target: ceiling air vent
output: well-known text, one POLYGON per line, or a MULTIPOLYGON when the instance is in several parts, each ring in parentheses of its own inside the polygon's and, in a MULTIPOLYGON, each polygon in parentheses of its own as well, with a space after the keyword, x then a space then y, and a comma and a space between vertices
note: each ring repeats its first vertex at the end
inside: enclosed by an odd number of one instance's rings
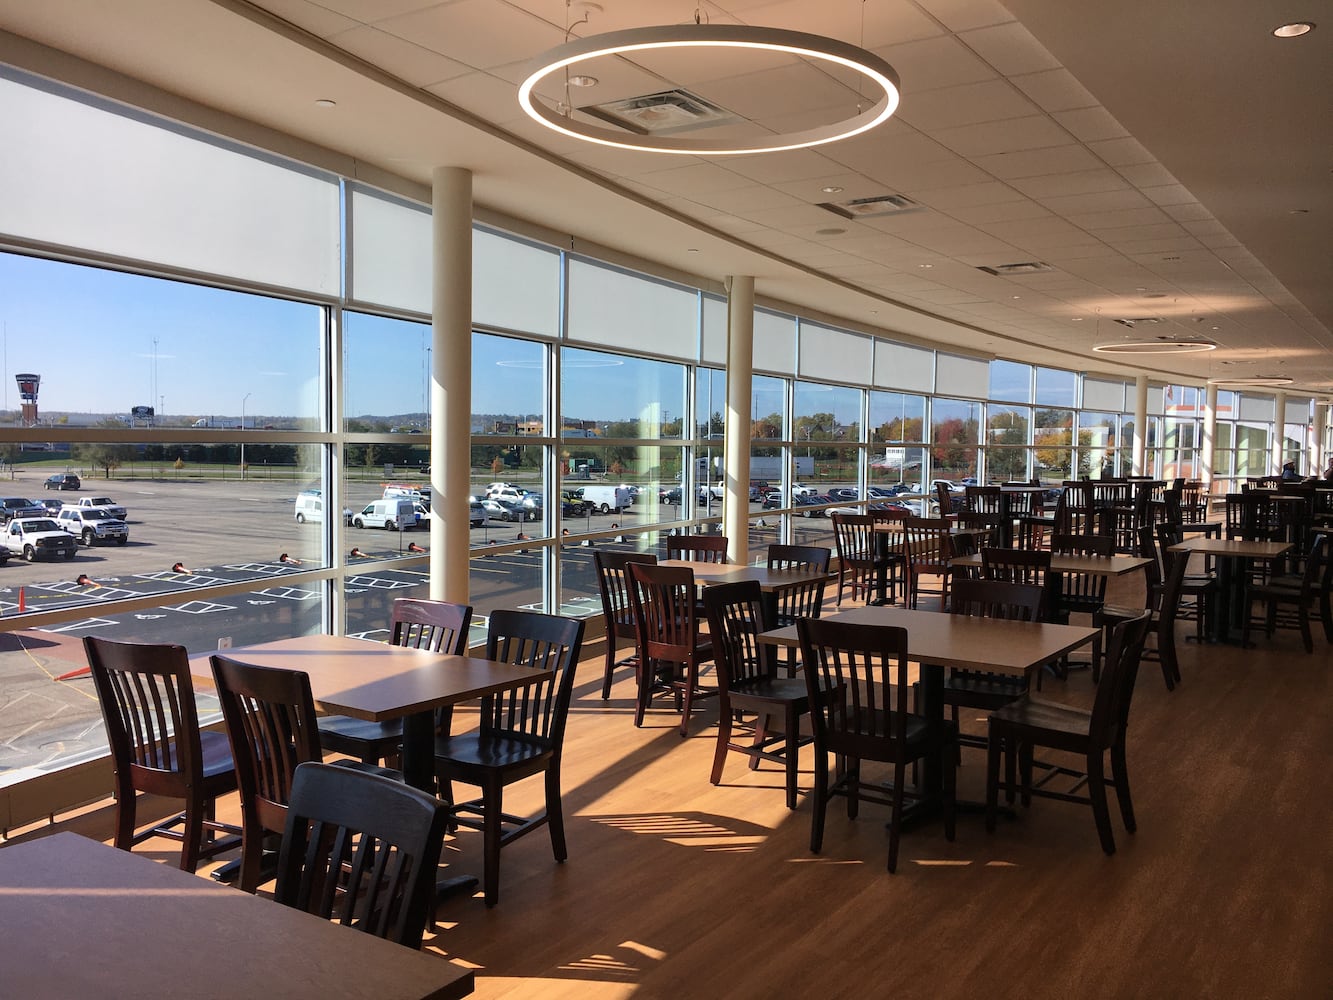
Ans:
POLYGON ((1015 276, 1049 272, 1054 270, 1053 266, 1041 261, 1031 261, 989 266, 979 266, 977 269, 989 274, 997 276, 1015 276))
POLYGON ((736 122, 740 120, 732 113, 682 88, 578 108, 582 112, 639 135, 667 135, 736 122))
POLYGON ((855 199, 838 203, 818 203, 819 207, 847 219, 860 219, 898 214, 918 210, 921 206, 908 197, 901 195, 884 195, 855 199))
POLYGON ((1161 324, 1165 322, 1164 318, 1160 317, 1139 317, 1137 318, 1120 318, 1113 321, 1132 330, 1138 324, 1150 325, 1161 324))

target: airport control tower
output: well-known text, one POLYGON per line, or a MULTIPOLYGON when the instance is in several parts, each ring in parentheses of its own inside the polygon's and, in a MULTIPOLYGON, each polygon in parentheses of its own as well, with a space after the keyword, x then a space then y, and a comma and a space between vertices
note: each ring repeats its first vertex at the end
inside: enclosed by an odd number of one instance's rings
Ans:
POLYGON ((41 379, 40 374, 25 373, 15 375, 21 401, 21 422, 23 426, 36 426, 38 422, 38 395, 41 379))

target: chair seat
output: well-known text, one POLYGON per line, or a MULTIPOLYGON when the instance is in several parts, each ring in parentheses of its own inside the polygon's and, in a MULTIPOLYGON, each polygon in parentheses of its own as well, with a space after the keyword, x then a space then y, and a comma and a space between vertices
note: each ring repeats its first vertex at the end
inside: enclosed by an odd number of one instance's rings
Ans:
POLYGON ((1113 625, 1123 621, 1130 621, 1142 615, 1146 608, 1140 607, 1107 604, 1103 606, 1097 614, 1095 624, 1100 625, 1113 625))
POLYGON ((375 722, 344 716, 335 716, 320 717, 318 724, 322 743, 325 749, 340 750, 335 744, 339 739, 370 743, 402 742, 403 732, 401 720, 375 722))
POLYGON ((230 743, 226 733, 204 730, 199 733, 202 753, 202 771, 205 781, 211 784, 216 783, 213 779, 220 779, 224 784, 229 782, 228 789, 236 789, 235 765, 230 743))
POLYGON ((993 697, 997 699, 1012 700, 1020 697, 1027 692, 1026 678, 1007 675, 972 671, 957 671, 945 677, 944 686, 945 703, 954 703, 950 696, 966 695, 976 697, 993 697))
POLYGON ((1027 697, 996 709, 989 719, 1011 729, 1024 728, 1042 732, 1042 744, 1058 749, 1066 748, 1077 751, 1088 745, 1090 728, 1091 713, 1080 708, 1037 700, 1027 697))
POLYGON ((764 677, 733 684, 728 694, 732 700, 749 701, 763 701, 775 703, 796 702, 801 713, 808 710, 805 706, 808 699, 806 684, 803 678, 768 678, 764 677))
POLYGON ((541 770, 545 762, 553 756, 554 748, 546 741, 533 741, 498 735, 491 736, 473 732, 456 736, 437 738, 435 746, 436 760, 452 769, 503 769, 511 771, 531 766, 533 772, 541 770))
MULTIPOLYGON (((863 710, 857 718, 849 725, 857 731, 853 734, 853 739, 858 737, 878 741, 887 741, 889 737, 886 733, 887 723, 886 718, 887 714, 881 709, 868 714, 863 710), (873 725, 867 725, 873 718, 873 725)), ((906 719, 905 732, 905 740, 908 745, 927 745, 939 741, 937 737, 938 726, 933 725, 930 721, 919 715, 909 714, 906 719)), ((853 753, 850 748, 830 745, 830 749, 838 753, 853 753)), ((946 730, 953 728, 951 723, 945 723, 946 730)))

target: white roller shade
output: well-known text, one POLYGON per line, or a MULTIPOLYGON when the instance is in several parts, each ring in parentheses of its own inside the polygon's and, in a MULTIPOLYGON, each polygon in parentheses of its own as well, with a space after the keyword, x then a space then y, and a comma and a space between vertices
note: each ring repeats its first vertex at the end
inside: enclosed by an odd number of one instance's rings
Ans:
POLYGON ((87 99, 79 99, 59 88, 42 89, 0 76, 0 117, 4 132, 0 164, 0 233, 190 271, 330 297, 339 295, 340 223, 338 184, 333 177, 197 136, 170 123, 87 99))
POLYGON ((728 307, 726 299, 705 295, 703 299, 703 334, 700 360, 705 364, 725 366, 728 358, 728 307))
POLYGON ((835 329, 803 321, 799 329, 799 376, 854 385, 865 385, 867 373, 871 370, 873 339, 868 336, 835 329))
POLYGON ((1117 412, 1125 411, 1126 387, 1124 382, 1085 378, 1083 382, 1083 396, 1082 407, 1087 410, 1117 412))
POLYGON ((935 353, 931 350, 913 347, 877 339, 875 343, 873 376, 875 386, 930 394, 934 391, 935 373, 935 353))
POLYGON ((698 294, 669 284, 572 258, 569 263, 569 293, 567 338, 572 341, 693 361, 698 355, 699 327, 698 294))
POLYGON ((754 316, 754 370, 789 375, 795 374, 797 347, 797 329, 794 317, 756 309, 754 316))
POLYGON ((370 190, 352 188, 349 206, 350 263, 349 297, 355 302, 385 306, 430 315, 431 309, 432 250, 430 209, 370 190))
POLYGON ((1311 398, 1301 398, 1288 397, 1286 401, 1285 414, 1285 422, 1289 424, 1307 424, 1311 419, 1311 398))
POLYGON ((1259 423, 1271 423, 1274 419, 1276 406, 1274 397, 1244 392, 1240 396, 1239 413, 1239 419, 1244 422, 1259 423))
POLYGON ((981 359, 942 353, 937 353, 936 360, 935 392, 940 395, 959 397, 987 398, 989 391, 989 362, 981 359))

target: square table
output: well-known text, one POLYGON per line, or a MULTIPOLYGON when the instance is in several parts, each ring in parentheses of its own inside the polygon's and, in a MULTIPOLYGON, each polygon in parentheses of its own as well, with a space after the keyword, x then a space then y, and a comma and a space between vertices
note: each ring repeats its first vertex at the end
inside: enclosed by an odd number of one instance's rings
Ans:
POLYGON ((1292 548, 1292 543, 1283 541, 1256 541, 1207 537, 1194 537, 1169 547, 1168 551, 1175 553, 1200 553, 1217 559, 1219 564, 1218 595, 1219 606, 1213 617, 1213 640, 1220 642, 1234 642, 1233 630, 1242 627, 1242 615, 1249 613, 1244 600, 1245 585, 1248 574, 1248 563, 1255 559, 1267 561, 1280 557, 1292 548))
MULTIPOLYGON (((1152 563, 1152 559, 1125 555, 1114 555, 1110 557, 1053 553, 1050 573, 1077 573, 1097 576, 1118 577, 1143 569, 1152 563)), ((980 569, 982 565, 982 553, 955 558, 951 564, 956 568, 980 569)))
MULTIPOLYGON (((404 720, 403 772, 406 782, 425 791, 434 791, 434 710, 551 679, 555 672, 472 657, 426 651, 371 640, 323 634, 313 634, 224 650, 219 654, 252 665, 303 671, 309 676, 313 699, 318 710, 374 722, 404 720)), ((207 656, 191 657, 192 675, 213 683, 207 656)))
MULTIPOLYGON (((938 725, 944 723, 943 667, 951 667, 1028 677, 1040 667, 1093 640, 1101 630, 1087 627, 1001 620, 891 607, 869 607, 850 609, 826 616, 824 620, 905 628, 908 632, 909 657, 920 665, 923 714, 938 725)), ((799 645, 796 625, 759 634, 760 641, 780 646, 799 645)), ((923 771, 923 788, 928 792, 938 791, 943 781, 937 762, 926 761, 923 771)))
POLYGON ((67 1000, 78 997, 120 1000, 167 996, 175 1000, 209 1000, 220 996, 305 998, 331 1000, 374 997, 378 1000, 451 1000, 473 993, 474 973, 442 958, 405 947, 274 902, 68 832, 0 847, 0 995, 28 1000, 67 1000))
POLYGON ((772 569, 761 565, 696 562, 685 560, 663 560, 656 565, 674 568, 687 568, 693 570, 696 587, 703 588, 720 584, 754 581, 759 583, 762 597, 771 620, 777 621, 777 595, 783 591, 821 580, 830 580, 830 573, 796 569, 772 569))

